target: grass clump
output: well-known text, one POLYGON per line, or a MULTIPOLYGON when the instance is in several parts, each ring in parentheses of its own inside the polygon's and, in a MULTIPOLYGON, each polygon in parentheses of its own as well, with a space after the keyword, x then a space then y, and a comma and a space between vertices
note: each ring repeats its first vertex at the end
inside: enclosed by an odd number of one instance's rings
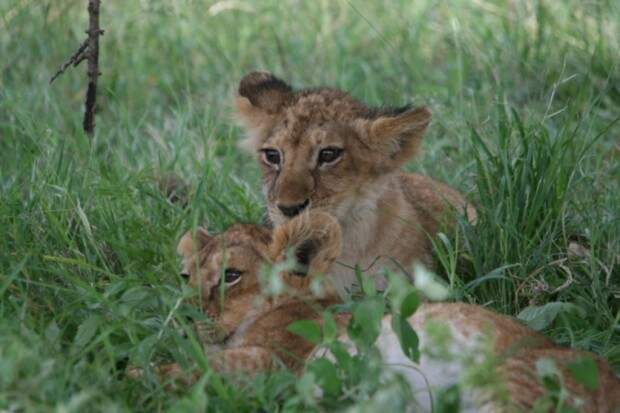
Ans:
MULTIPOLYGON (((195 389, 168 392, 151 376, 137 384, 118 374, 125 359, 142 364, 174 359, 186 365, 207 366, 196 341, 182 333, 191 314, 174 250, 176 240, 185 230, 207 221, 214 232, 236 221, 259 221, 263 215, 257 166, 235 148, 240 132, 230 119, 230 94, 243 74, 255 68, 268 69, 299 86, 328 85, 342 88, 371 104, 429 104, 435 118, 424 141, 424 155, 406 165, 408 170, 426 173, 468 193, 481 212, 478 226, 461 225, 458 232, 435 240, 442 270, 458 298, 491 306, 514 316, 529 307, 539 311, 548 303, 568 304, 543 325, 545 334, 566 345, 591 350, 605 356, 620 372, 620 152, 618 148, 620 101, 620 6, 615 2, 476 1, 432 2, 288 1, 236 2, 231 9, 216 1, 109 1, 102 5, 101 75, 96 134, 91 141, 80 131, 86 69, 72 69, 49 86, 49 78, 83 38, 87 20, 83 2, 9 0, 0 3, 0 187, 0 401, 0 411, 140 411, 184 410, 285 411, 300 408, 304 386, 288 373, 250 380, 239 388, 210 373, 205 377, 208 393, 195 389), (187 208, 168 202, 154 178, 176 173, 188 182, 187 208)), ((361 406, 370 396, 361 392, 337 406, 361 406)), ((397 387, 387 386, 371 400, 389 399, 397 387)))

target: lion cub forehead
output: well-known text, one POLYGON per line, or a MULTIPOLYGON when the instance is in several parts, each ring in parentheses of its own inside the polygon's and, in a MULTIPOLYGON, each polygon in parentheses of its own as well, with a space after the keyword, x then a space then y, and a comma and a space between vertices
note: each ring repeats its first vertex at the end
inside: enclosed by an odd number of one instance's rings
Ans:
POLYGON ((266 251, 271 240, 271 232, 269 229, 253 224, 235 224, 225 231, 216 237, 215 242, 222 248, 251 249, 259 252, 266 251))
POLYGON ((281 129, 266 140, 263 147, 277 147, 281 148, 294 147, 311 147, 331 145, 344 146, 348 135, 354 133, 348 126, 333 122, 327 122, 320 121, 316 122, 293 123, 291 127, 281 129))
POLYGON ((288 123, 306 124, 332 122, 347 123, 365 115, 369 110, 367 106, 356 100, 346 93, 335 89, 319 89, 299 91, 294 102, 285 109, 285 118, 288 123))
MULTIPOLYGON (((199 253, 198 262, 201 268, 219 273, 223 264, 229 267, 243 266, 248 269, 259 260, 264 259, 267 255, 271 238, 271 231, 266 228, 251 224, 235 224, 223 232, 212 237, 208 244, 203 247, 199 253)), ((184 266, 190 268, 196 264, 194 259, 185 261, 184 266)))
POLYGON ((337 89, 324 88, 298 91, 292 103, 284 108, 281 116, 270 136, 265 140, 264 145, 282 147, 303 144, 314 146, 323 144, 328 145, 344 145, 349 137, 361 138, 360 134, 360 122, 391 111, 390 109, 372 109, 348 94, 337 89))

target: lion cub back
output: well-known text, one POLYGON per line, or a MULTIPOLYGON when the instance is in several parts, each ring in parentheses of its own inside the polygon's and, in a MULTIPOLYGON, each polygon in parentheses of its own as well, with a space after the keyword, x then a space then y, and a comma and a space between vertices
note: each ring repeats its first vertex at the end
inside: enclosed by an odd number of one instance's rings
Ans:
MULTIPOLYGON (((547 395, 537 371, 537 364, 540 360, 549 359, 558 367, 564 387, 569 394, 568 403, 583 412, 598 412, 611 413, 620 410, 620 383, 613 371, 605 361, 592 353, 560 347, 516 320, 475 305, 460 303, 424 303, 408 321, 418 335, 421 354, 419 363, 414 363, 403 353, 399 340, 392 327, 391 316, 385 316, 382 321, 381 332, 375 344, 388 368, 386 374, 400 373, 409 383, 418 405, 425 411, 431 411, 432 398, 441 390, 458 384, 461 390, 461 412, 504 412, 531 411, 536 401, 547 395), (567 366, 585 358, 593 359, 597 367, 598 388, 589 389, 576 381, 567 366)), ((355 352, 345 333, 339 338, 355 352)))
POLYGON ((537 401, 548 394, 537 371, 539 362, 548 359, 556 366, 560 376, 559 380, 569 395, 568 404, 584 412, 616 412, 620 407, 620 382, 607 362, 593 353, 559 346, 516 320, 478 306, 461 303, 440 303, 436 304, 425 304, 408 320, 420 336, 423 354, 420 367, 430 382, 443 387, 451 384, 455 377, 467 377, 479 369, 492 368, 490 381, 495 373, 497 382, 481 388, 472 387, 470 392, 464 393, 464 403, 494 411, 530 411, 537 401), (583 360, 591 360, 596 364, 598 385, 594 388, 588 388, 576 380, 568 365, 583 360), (447 362, 435 357, 441 344, 436 342, 442 325, 447 328, 452 339, 447 351, 451 356, 447 362))

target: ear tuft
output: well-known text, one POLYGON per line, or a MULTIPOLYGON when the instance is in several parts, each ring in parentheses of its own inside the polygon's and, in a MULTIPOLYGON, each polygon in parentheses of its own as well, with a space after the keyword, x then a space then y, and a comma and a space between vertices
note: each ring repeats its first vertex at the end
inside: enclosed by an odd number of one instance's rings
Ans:
POLYGON ((267 72, 252 72, 244 77, 239 84, 238 93, 235 99, 235 115, 247 133, 247 137, 239 143, 240 148, 251 153, 255 152, 278 120, 278 115, 281 111, 291 100, 293 96, 293 89, 284 82, 267 72))
POLYGON ((369 129, 369 136, 371 145, 382 151, 388 158, 393 167, 397 167, 411 158, 417 153, 425 131, 431 119, 431 113, 425 106, 420 108, 410 109, 404 108, 391 112, 387 111, 380 115, 370 122, 369 129))
POLYGON ((283 81, 268 72, 256 71, 245 76, 241 81, 239 85, 238 92, 239 96, 247 99, 252 106, 259 108, 271 114, 277 113, 289 100, 292 96, 293 89, 283 81))
POLYGON ((191 256, 204 247, 209 241, 212 237, 205 228, 199 226, 196 230, 195 234, 191 231, 186 232, 181 238, 177 246, 177 252, 181 257, 186 258, 191 256))
POLYGON ((376 119, 380 117, 394 117, 400 115, 413 109, 413 107, 410 103, 405 105, 396 107, 389 107, 385 106, 379 107, 369 108, 367 113, 364 116, 364 118, 371 119, 376 119))

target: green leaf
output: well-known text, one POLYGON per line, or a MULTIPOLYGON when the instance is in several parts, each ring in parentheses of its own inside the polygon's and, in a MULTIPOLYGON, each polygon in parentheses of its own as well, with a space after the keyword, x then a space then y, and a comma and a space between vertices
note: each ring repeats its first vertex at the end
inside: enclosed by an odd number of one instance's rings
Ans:
POLYGON ((206 377, 203 377, 198 383, 193 386, 190 392, 173 404, 169 411, 170 412, 187 412, 206 411, 207 409, 208 401, 206 393, 204 390, 206 382, 206 377))
POLYGON ((312 343, 317 344, 321 342, 321 329, 319 325, 315 322, 310 320, 298 320, 288 325, 287 330, 293 333, 302 337, 308 341, 312 343))
POLYGON ((316 382, 316 378, 314 373, 310 371, 306 371, 298 381, 297 380, 296 387, 297 392, 307 405, 316 405, 315 389, 317 383, 316 382))
POLYGON ((100 316, 96 315, 92 315, 83 322, 78 328, 74 341, 75 346, 81 348, 85 346, 90 342, 97 332, 101 322, 100 316))
POLYGON ((529 327, 537 331, 547 328, 555 319, 560 312, 578 309, 578 307, 573 304, 560 302, 550 302, 541 306, 529 306, 520 312, 517 317, 521 320, 525 321, 529 327))
POLYGON ((325 342, 330 342, 334 341, 337 337, 337 326, 334 319, 332 315, 329 311, 325 311, 323 315, 323 334, 325 342))
POLYGON ((412 291, 412 292, 408 294, 402 302, 400 308, 400 316, 406 319, 410 317, 416 311, 420 304, 420 299, 418 294, 416 291, 412 291))
POLYGON ((336 340, 332 342, 328 345, 329 351, 331 352, 335 359, 339 368, 345 371, 351 371, 354 364, 353 357, 347 350, 345 346, 342 342, 336 340))
POLYGON ((141 340, 135 348, 136 361, 140 364, 144 365, 149 363, 153 353, 154 348, 159 340, 157 332, 141 340))
POLYGON ((396 315, 392 317, 392 328, 398 337, 403 351, 408 358, 417 363, 418 363, 420 358, 419 343, 419 338, 407 320, 408 319, 396 315))
POLYGON ((541 358, 536 361, 536 368, 538 375, 542 377, 549 376, 553 376, 557 375, 558 370, 555 361, 549 358, 541 358))
POLYGON ((375 281, 376 280, 372 277, 364 277, 366 278, 362 278, 362 289, 365 295, 368 296, 372 296, 376 295, 377 291, 375 281))
POLYGON ((458 385, 455 384, 440 390, 437 394, 437 398, 435 407, 433 411, 437 413, 456 413, 460 412, 460 391, 458 385))
POLYGON ((397 311, 399 310, 404 299, 410 294, 413 289, 413 287, 410 280, 400 273, 396 273, 387 271, 388 285, 387 293, 392 311, 397 311))
POLYGON ((311 362, 308 366, 307 370, 313 373, 316 381, 322 389, 327 395, 334 396, 340 394, 341 385, 341 381, 338 375, 337 370, 335 365, 325 358, 320 358, 311 362))
POLYGON ((487 281, 496 280, 510 280, 510 277, 504 275, 507 269, 513 268, 518 266, 521 264, 509 264, 496 268, 485 275, 479 277, 467 283, 463 288, 466 291, 472 292, 487 281))
POLYGON ((536 367, 537 373, 541 380, 543 386, 549 393, 554 394, 559 394, 561 387, 560 383, 558 379, 558 369, 554 360, 547 358, 542 358, 536 361, 536 367))
POLYGON ((353 316, 350 321, 348 327, 349 337, 358 344, 368 347, 373 345, 380 333, 381 323, 384 313, 384 303, 381 299, 371 298, 360 302, 356 304, 353 310, 353 316))
POLYGON ((599 388, 598 366, 593 358, 588 356, 586 356, 569 363, 568 366, 569 371, 575 380, 590 390, 595 390, 599 388))
POLYGON ((130 303, 134 303, 139 302, 144 300, 152 294, 146 287, 141 286, 137 286, 139 287, 134 287, 127 290, 122 294, 121 298, 121 302, 130 303))

